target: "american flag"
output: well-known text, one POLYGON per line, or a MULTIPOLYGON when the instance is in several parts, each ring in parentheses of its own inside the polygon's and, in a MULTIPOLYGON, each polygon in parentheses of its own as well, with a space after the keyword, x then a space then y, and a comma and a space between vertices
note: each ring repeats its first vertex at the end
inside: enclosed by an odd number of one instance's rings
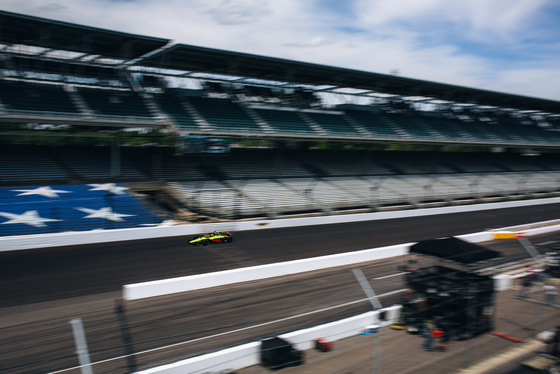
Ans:
POLYGON ((22 187, 10 187, 0 188, 0 236, 23 235, 101 229, 128 228, 159 224, 162 220, 150 212, 133 196, 128 192, 128 188, 118 183, 106 183, 102 184, 70 185, 22 187))

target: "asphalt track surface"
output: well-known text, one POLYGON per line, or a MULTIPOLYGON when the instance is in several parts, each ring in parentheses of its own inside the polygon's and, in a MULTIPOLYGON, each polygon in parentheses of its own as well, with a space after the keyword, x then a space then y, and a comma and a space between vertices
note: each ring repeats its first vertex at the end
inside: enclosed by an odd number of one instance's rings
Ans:
MULTIPOLYGON (((303 328, 361 313, 371 309, 367 302, 353 302, 364 297, 349 269, 330 270, 278 279, 193 292, 184 297, 172 296, 127 303, 125 324, 114 307, 124 284, 202 273, 317 256, 481 231, 487 229, 560 218, 560 204, 388 220, 241 232, 235 233, 235 243, 205 247, 191 247, 186 244, 188 237, 178 237, 94 245, 5 252, 0 254, 1 271, 0 332, 3 340, 0 345, 0 373, 48 372, 77 365, 69 323, 70 318, 83 317, 93 362, 126 354, 122 347, 123 337, 128 332, 135 344, 128 347, 137 353, 176 343, 177 348, 153 351, 135 356, 135 362, 125 358, 96 365, 95 373, 127 372, 126 367, 145 368, 278 334, 303 328), (311 314, 304 318, 292 317, 350 302, 349 306, 311 314), (226 332, 238 329, 240 334, 230 335, 226 332), (197 343, 188 346, 182 343, 189 340, 197 343), (214 334, 221 334, 213 339, 203 338, 214 334), (263 325, 258 329, 249 328, 257 324, 263 325)), ((388 259, 362 266, 368 279, 389 276, 376 282, 376 293, 388 295, 382 300, 385 306, 398 302, 398 291, 404 287, 402 277, 394 276, 403 259, 388 259)), ((519 244, 505 241, 499 244, 511 260, 528 256, 519 244)))
POLYGON ((135 241, 5 252, 0 252, 0 307, 19 305, 121 290, 122 285, 161 279, 319 256, 448 236, 460 235, 513 225, 556 219, 560 218, 560 204, 536 206, 397 219, 264 230, 244 231, 235 233, 234 243, 195 248, 186 243, 190 237, 174 237, 135 241))

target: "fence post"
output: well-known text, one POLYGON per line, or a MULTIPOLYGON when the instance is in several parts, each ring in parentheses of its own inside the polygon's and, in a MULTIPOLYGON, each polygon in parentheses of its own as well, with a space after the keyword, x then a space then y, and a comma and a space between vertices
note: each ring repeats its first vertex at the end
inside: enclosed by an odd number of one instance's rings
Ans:
POLYGON ((82 374, 93 374, 90 361, 89 354, 82 322, 83 321, 79 318, 70 321, 73 331, 76 347, 76 352, 78 356, 80 367, 82 374))
POLYGON ((129 327, 124 304, 122 300, 116 300, 115 311, 119 325, 122 340, 128 367, 129 373, 136 372, 137 364, 135 360, 135 355, 133 342, 129 327))

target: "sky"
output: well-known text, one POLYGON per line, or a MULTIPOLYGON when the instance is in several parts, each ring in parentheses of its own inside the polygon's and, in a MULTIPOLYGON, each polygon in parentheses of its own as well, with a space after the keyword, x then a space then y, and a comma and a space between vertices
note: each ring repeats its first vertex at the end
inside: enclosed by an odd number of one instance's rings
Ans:
POLYGON ((171 39, 179 43, 320 64, 475 88, 560 101, 560 0, 0 0, 0 9, 18 13, 142 35, 171 39))

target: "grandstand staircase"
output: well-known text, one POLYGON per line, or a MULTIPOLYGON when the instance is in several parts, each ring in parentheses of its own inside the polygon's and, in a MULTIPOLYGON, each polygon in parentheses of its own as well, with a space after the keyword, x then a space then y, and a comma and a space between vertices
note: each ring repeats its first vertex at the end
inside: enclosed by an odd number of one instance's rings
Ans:
MULTIPOLYGON (((504 142, 504 139, 499 136, 494 132, 489 130, 488 123, 484 123, 486 125, 482 126, 479 125, 481 133, 490 140, 499 144, 504 142)), ((477 122, 485 122, 483 121, 477 120, 479 121, 474 121, 477 122)))
POLYGON ((249 107, 242 102, 241 101, 237 103, 239 104, 239 105, 256 124, 266 133, 274 133, 275 131, 271 126, 254 111, 249 107))
POLYGON ((382 115, 381 115, 379 119, 383 124, 393 130, 399 137, 406 138, 411 138, 411 135, 405 130, 403 128, 387 118, 386 116, 382 115))
POLYGON ((144 92, 139 92, 138 94, 150 112, 156 119, 158 123, 168 124, 169 125, 174 123, 169 116, 163 112, 156 103, 151 94, 144 92))
POLYGON ((304 112, 298 111, 299 116, 303 119, 305 123, 309 125, 311 129, 312 129, 317 133, 322 136, 327 136, 329 135, 327 131, 314 121, 304 112))
MULTIPOLYGON (((308 187, 302 190, 295 188, 288 183, 278 180, 273 180, 277 183, 285 188, 294 192, 302 196, 307 200, 310 207, 320 207, 320 210, 329 215, 333 212, 330 207, 326 206, 320 201, 315 198, 312 193, 313 189, 312 185, 318 182, 318 180, 314 180, 311 184, 311 187, 308 187)), ((307 213, 312 213, 314 209, 313 208, 309 209, 306 207, 307 213)))
POLYGON ((130 188, 136 193, 142 195, 148 195, 153 197, 151 198, 142 197, 142 201, 155 213, 159 216, 178 221, 193 222, 209 221, 209 217, 193 212, 189 208, 184 202, 184 196, 171 185, 159 186, 161 185, 137 184, 129 183, 130 188))
POLYGON ((94 111, 87 105, 85 101, 80 95, 77 91, 75 87, 70 85, 65 85, 65 89, 68 93, 73 103, 83 115, 92 119, 95 115, 94 111))
MULTIPOLYGON (((230 181, 226 181, 223 183, 230 188, 239 196, 243 199, 251 203, 260 207, 260 211, 264 213, 265 216, 270 219, 274 219, 277 218, 277 214, 273 209, 269 209, 259 201, 249 194, 244 191, 243 187, 249 180, 241 180, 237 185, 233 185, 230 181)), ((234 220, 238 217, 233 217, 234 220)))
POLYGON ((359 134, 366 137, 370 137, 373 135, 367 130, 366 130, 364 126, 363 126, 348 115, 347 114, 343 114, 343 118, 355 128, 359 134))
POLYGON ((445 136, 439 131, 433 127, 422 118, 420 114, 416 119, 416 125, 420 128, 424 130, 426 132, 430 134, 433 139, 437 139, 444 140, 445 136))
MULTIPOLYGON (((357 193, 351 189, 346 187, 335 184, 328 180, 322 179, 320 179, 322 183, 328 184, 329 185, 336 189, 340 190, 341 195, 346 196, 350 195, 353 196, 359 200, 364 201, 363 206, 369 205, 367 202, 367 197, 357 193)), ((359 179, 359 175, 354 178, 359 179)), ((361 207, 357 207, 355 208, 359 208, 361 207)))
POLYGON ((185 110, 194 120, 201 129, 205 131, 209 131, 209 132, 213 130, 213 128, 206 120, 187 99, 185 99, 181 101, 182 105, 185 110))
POLYGON ((472 142, 477 140, 476 139, 472 134, 467 131, 464 130, 463 127, 457 125, 455 120, 451 121, 448 121, 445 125, 450 128, 454 130, 455 132, 461 136, 461 138, 472 142))
MULTIPOLYGON (((385 186, 384 188, 388 191, 390 191, 392 195, 400 197, 399 198, 400 202, 395 205, 401 206, 406 205, 402 203, 406 203, 410 205, 411 207, 416 208, 420 208, 421 206, 420 202, 417 196, 410 195, 385 186)), ((393 177, 398 179, 398 177, 399 176, 393 177)))
POLYGON ((197 161, 195 166, 199 171, 203 175, 204 175, 206 180, 215 180, 223 182, 229 179, 228 175, 223 170, 216 166, 207 163, 201 158, 193 155, 193 159, 197 161))
POLYGON ((289 153, 289 157, 293 160, 297 162, 302 168, 308 171, 309 171, 312 176, 320 177, 324 177, 329 176, 329 173, 317 165, 303 160, 295 155, 289 153))

